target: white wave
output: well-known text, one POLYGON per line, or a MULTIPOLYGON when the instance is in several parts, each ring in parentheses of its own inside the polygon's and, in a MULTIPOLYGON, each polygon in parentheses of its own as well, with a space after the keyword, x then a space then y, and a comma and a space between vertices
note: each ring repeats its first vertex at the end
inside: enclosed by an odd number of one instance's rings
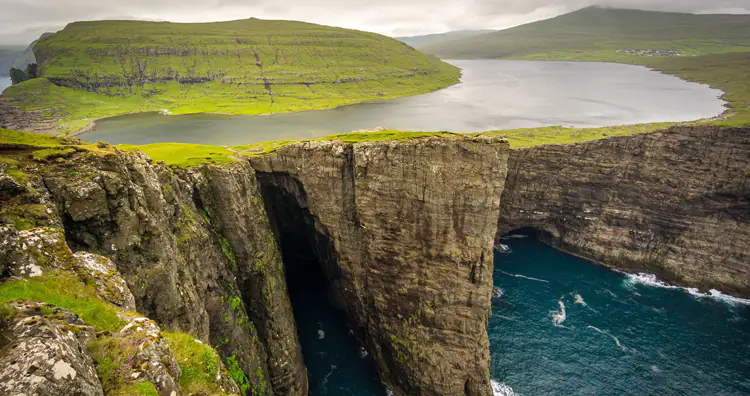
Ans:
POLYGON ((626 274, 626 278, 624 281, 625 286, 632 289, 634 285, 639 284, 647 286, 669 289, 681 289, 695 297, 700 298, 710 298, 732 305, 750 305, 750 299, 744 299, 727 295, 715 289, 710 289, 708 293, 702 293, 696 288, 689 288, 672 285, 662 281, 652 274, 642 273, 636 274, 626 274))
POLYGON ((575 301, 573 302, 576 304, 582 305, 582 306, 586 307, 588 306, 580 294, 576 293, 573 295, 575 301))
POLYGON ((330 377, 337 368, 337 366, 333 365, 331 365, 330 371, 326 374, 320 384, 321 389, 323 390, 324 394, 327 394, 327 384, 330 377))
POLYGON ((494 287, 493 289, 492 296, 494 298, 499 298, 503 296, 504 294, 504 290, 498 287, 494 287))
POLYGON ((518 319, 502 315, 494 315, 492 316, 507 320, 517 322, 518 320, 518 319))
POLYGON ((499 253, 510 253, 512 252, 511 248, 507 245, 503 244, 497 244, 494 249, 499 253))
POLYGON ((562 299, 558 301, 558 302, 560 309, 559 311, 551 311, 553 312, 552 317, 553 324, 556 326, 561 327, 563 322, 566 320, 566 310, 564 302, 563 303, 562 299))
POLYGON ((650 368, 654 373, 660 373, 661 371, 661 370, 658 366, 654 365, 651 365, 650 368))
POLYGON ((511 234, 500 238, 503 239, 521 239, 528 238, 528 236, 527 235, 517 234, 511 234))
POLYGON ((600 333, 608 336, 612 338, 615 342, 617 346, 623 350, 626 350, 626 347, 622 345, 619 339, 618 338, 607 331, 605 331, 593 326, 587 326, 587 328, 592 329, 600 333))
POLYGON ((537 278, 529 277, 524 275, 516 274, 509 273, 501 270, 498 271, 501 273, 510 276, 518 278, 521 278, 534 281, 546 283, 549 283, 549 281, 537 278))
POLYGON ((367 351, 364 347, 360 347, 360 357, 363 358, 367 357, 368 356, 368 352, 367 351))
POLYGON ((395 393, 391 390, 387 388, 386 389, 386 396, 395 396, 395 393))
POLYGON ((325 338, 325 332, 323 330, 319 330, 317 331, 318 333, 318 339, 321 340, 325 338))
POLYGON ((506 385, 505 383, 494 380, 491 380, 491 384, 494 396, 517 396, 517 395, 510 386, 506 385))

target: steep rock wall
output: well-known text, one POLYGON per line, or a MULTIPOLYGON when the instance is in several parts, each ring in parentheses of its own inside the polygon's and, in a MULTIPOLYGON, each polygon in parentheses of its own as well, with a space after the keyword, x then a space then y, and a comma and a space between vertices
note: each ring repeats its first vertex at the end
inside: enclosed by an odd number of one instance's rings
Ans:
POLYGON ((96 252, 112 259, 135 298, 135 308, 167 329, 185 332, 212 344, 223 357, 239 386, 255 395, 307 395, 307 378, 296 336, 296 331, 285 286, 279 251, 266 216, 253 171, 247 162, 240 161, 222 166, 207 165, 189 170, 175 170, 153 163, 143 154, 122 152, 106 148, 99 151, 79 150, 67 158, 49 161, 35 161, 25 152, 12 152, 28 181, 22 191, 0 203, 3 214, 35 215, 41 224, 64 230, 67 244, 75 251, 96 252))
POLYGON ((672 282, 705 289, 712 288, 750 297, 750 154, 750 128, 690 127, 673 127, 666 130, 648 134, 613 138, 571 145, 549 145, 512 150, 508 164, 507 182, 502 197, 498 236, 522 227, 533 227, 547 233, 549 242, 563 250, 619 269, 648 271, 672 282))
POLYGON ((371 351, 383 380, 398 395, 492 395, 489 379, 489 344, 486 331, 492 287, 493 256, 492 250, 509 146, 504 141, 481 138, 444 139, 430 138, 417 140, 366 143, 310 142, 287 146, 272 154, 251 159, 264 189, 270 214, 275 218, 280 234, 287 227, 307 229, 306 236, 322 265, 338 302, 371 351))

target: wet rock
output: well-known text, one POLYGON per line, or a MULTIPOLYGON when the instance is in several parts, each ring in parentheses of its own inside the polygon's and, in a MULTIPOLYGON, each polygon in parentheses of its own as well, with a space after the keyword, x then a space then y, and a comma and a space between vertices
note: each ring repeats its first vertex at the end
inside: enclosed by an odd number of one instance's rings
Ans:
POLYGON ((87 342, 95 336, 92 328, 84 325, 80 318, 68 311, 45 304, 25 302, 15 302, 10 304, 11 312, 9 320, 5 321, 0 342, 0 395, 28 395, 51 396, 67 395, 88 396, 103 395, 103 391, 96 374, 94 363, 87 351, 87 342))

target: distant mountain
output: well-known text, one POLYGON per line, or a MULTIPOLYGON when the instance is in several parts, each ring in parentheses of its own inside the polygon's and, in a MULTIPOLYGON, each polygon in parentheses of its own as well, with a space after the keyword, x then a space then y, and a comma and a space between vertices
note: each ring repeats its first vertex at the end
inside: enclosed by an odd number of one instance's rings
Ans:
POLYGON ((9 70, 14 64, 17 58, 21 57, 26 49, 22 46, 2 46, 0 49, 0 76, 5 77, 9 76, 9 70))
POLYGON ((418 49, 421 47, 442 43, 447 41, 464 39, 484 34, 495 32, 495 30, 483 29, 485 30, 470 30, 452 31, 444 33, 414 36, 402 37, 397 37, 395 38, 413 47, 418 49))
POLYGON ((41 39, 54 34, 52 33, 43 33, 40 38, 34 41, 26 47, 20 46, 4 46, 0 47, 0 76, 9 76, 9 69, 15 67, 15 68, 24 69, 27 64, 36 62, 33 50, 34 45, 41 39))
POLYGON ((703 15, 589 7, 554 18, 487 34, 423 46, 419 50, 446 58, 525 58, 534 54, 547 54, 564 51, 582 51, 586 52, 647 49, 654 50, 669 50, 688 55, 750 51, 750 15, 703 15))

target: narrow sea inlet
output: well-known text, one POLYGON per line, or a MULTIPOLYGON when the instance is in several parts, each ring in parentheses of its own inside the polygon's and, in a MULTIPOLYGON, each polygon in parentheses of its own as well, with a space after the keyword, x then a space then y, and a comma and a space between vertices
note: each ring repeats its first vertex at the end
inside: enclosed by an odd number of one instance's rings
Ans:
MULTIPOLYGON (((530 237, 503 240, 510 252, 496 253, 494 279, 496 288, 488 331, 491 343, 493 387, 496 395, 688 395, 742 395, 750 392, 750 302, 721 295, 711 296, 657 282, 650 276, 625 274, 564 254, 530 237)), ((372 362, 345 325, 345 318, 327 300, 324 278, 312 271, 289 280, 301 344, 310 379, 310 395, 320 396, 329 395, 381 396, 388 392, 379 382, 372 362)))

